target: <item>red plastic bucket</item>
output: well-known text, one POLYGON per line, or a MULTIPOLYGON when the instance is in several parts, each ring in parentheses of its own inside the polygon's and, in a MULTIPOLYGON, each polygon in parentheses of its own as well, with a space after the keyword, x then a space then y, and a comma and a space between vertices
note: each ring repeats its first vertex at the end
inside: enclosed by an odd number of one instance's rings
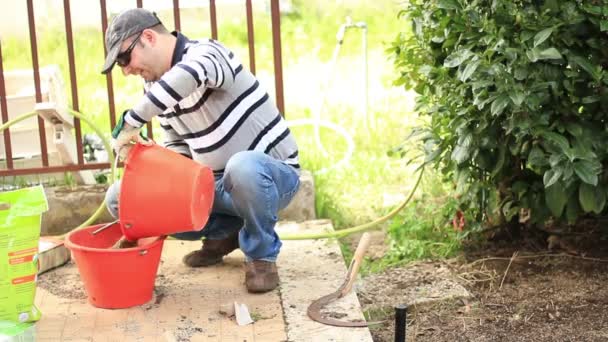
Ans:
POLYGON ((125 238, 133 241, 140 238, 154 236, 169 235, 174 233, 201 230, 207 221, 212 208, 215 190, 214 176, 211 169, 179 154, 155 144, 149 145, 136 144, 128 154, 121 185, 119 204, 119 217, 125 238))
POLYGON ((104 224, 101 224, 73 231, 67 236, 65 243, 66 247, 71 250, 72 256, 77 266, 88 296, 88 300, 93 306, 114 309, 131 307, 143 304, 152 299, 155 281, 162 249, 165 237, 154 237, 138 240, 138 246, 132 248, 118 249, 110 249, 122 236, 120 225, 116 224, 94 235, 91 233, 104 224))

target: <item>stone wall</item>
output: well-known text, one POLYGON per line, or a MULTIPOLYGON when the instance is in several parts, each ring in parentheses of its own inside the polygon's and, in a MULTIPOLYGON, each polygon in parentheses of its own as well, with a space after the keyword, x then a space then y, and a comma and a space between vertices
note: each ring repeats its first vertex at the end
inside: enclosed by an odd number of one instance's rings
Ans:
MULTIPOLYGON (((107 187, 103 185, 93 185, 93 186, 61 187, 50 187, 45 189, 49 205, 49 210, 42 217, 41 235, 60 235, 78 226, 92 215, 103 201, 107 187)), ((280 212, 279 216, 280 220, 300 222, 316 218, 315 211, 315 197, 313 178, 310 172, 304 171, 301 176, 301 187, 289 206, 280 212)), ((96 222, 101 223, 109 222, 113 220, 110 214, 105 209, 96 222)))

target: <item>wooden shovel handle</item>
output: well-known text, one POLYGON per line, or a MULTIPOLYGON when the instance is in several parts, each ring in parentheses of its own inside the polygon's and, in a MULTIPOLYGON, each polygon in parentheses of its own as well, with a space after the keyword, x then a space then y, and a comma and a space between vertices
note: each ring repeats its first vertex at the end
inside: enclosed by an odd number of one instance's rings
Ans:
POLYGON ((350 265, 349 269, 348 280, 344 287, 342 288, 340 296, 341 297, 345 295, 350 291, 355 280, 359 269, 363 260, 363 258, 370 243, 370 235, 368 232, 364 232, 359 242, 350 265))

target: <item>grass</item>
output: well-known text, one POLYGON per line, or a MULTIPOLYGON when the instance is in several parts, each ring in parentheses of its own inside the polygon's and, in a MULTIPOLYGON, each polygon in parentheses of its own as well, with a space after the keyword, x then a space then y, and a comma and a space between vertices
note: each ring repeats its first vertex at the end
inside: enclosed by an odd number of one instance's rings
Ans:
MULTIPOLYGON (((281 18, 286 116, 289 120, 320 118, 336 125, 354 142, 354 152, 345 165, 333 167, 347 156, 348 141, 331 129, 321 128, 319 132, 322 148, 318 145, 313 125, 291 126, 300 147, 301 163, 305 169, 312 171, 315 179, 317 216, 330 219, 338 230, 367 222, 386 213, 408 194, 414 182, 414 166, 407 166, 404 159, 390 156, 389 151, 400 143, 419 119, 413 111, 414 97, 400 88, 393 87, 394 67, 385 52, 387 45, 406 26, 396 18, 400 6, 392 0, 336 2, 293 0, 294 10, 281 18), (368 83, 365 87, 361 31, 348 31, 337 60, 332 63, 338 29, 348 15, 355 22, 364 21, 368 28, 368 83), (364 107, 365 89, 369 97, 367 115, 364 107), (328 173, 317 172, 329 168, 328 173)), ((418 258, 450 255, 457 247, 457 236, 446 227, 445 221, 454 209, 449 202, 435 201, 448 193, 430 173, 420 190, 417 201, 384 227, 388 233, 390 248, 386 258, 366 268, 373 270, 418 258)), ((99 72, 103 57, 102 36, 99 30, 88 29, 74 31, 79 102, 81 111, 93 117, 96 124, 110 132, 106 80, 99 72)), ((46 22, 38 28, 39 64, 58 64, 64 76, 66 91, 70 95, 67 50, 62 22, 46 22)), ((256 10, 254 18, 257 75, 272 93, 274 86, 270 13, 256 10)), ((244 13, 224 8, 218 3, 219 39, 234 51, 248 67, 247 37, 244 13)), ((2 37, 4 69, 31 68, 31 53, 27 39, 16 37, 2 37)), ((117 113, 131 106, 141 94, 140 80, 124 77, 114 70, 115 98, 117 113)), ((182 31, 191 38, 210 37, 206 10, 186 10, 182 15, 182 31)), ((172 23, 172 13, 159 12, 165 23, 172 23)))
MULTIPOLYGON (((390 8, 391 2, 387 0, 381 1, 382 6, 376 5, 371 9, 362 3, 356 2, 351 6, 332 4, 326 4, 320 1, 294 1, 294 11, 282 17, 283 66, 288 71, 290 66, 305 60, 322 61, 330 58, 335 42, 335 36, 339 26, 347 14, 368 21, 370 26, 378 28, 369 30, 370 51, 380 48, 384 38, 392 39, 392 34, 387 37, 383 26, 387 25, 380 15, 390 8)), ((96 124, 110 128, 107 117, 109 111, 105 77, 99 73, 104 56, 101 30, 89 28, 84 29, 74 28, 74 44, 79 104, 81 111, 94 117, 96 124)), ((63 18, 60 14, 47 20, 37 20, 37 31, 38 58, 40 66, 56 64, 60 67, 66 87, 69 101, 72 107, 68 54, 63 18)), ((219 40, 235 51, 241 58, 244 64, 248 65, 247 36, 244 9, 240 12, 226 5, 217 4, 219 40)), ((272 82, 273 65, 272 40, 270 12, 256 11, 254 17, 254 27, 256 43, 256 67, 261 77, 269 80, 268 88, 274 89, 272 82)), ((12 69, 31 69, 32 60, 29 36, 1 36, 4 69, 8 71, 12 69)), ((141 93, 141 82, 134 78, 124 78, 116 68, 113 74, 115 100, 117 113, 121 113, 123 109, 129 108, 141 93)), ((207 9, 185 9, 181 15, 182 31, 191 38, 210 37, 207 9)), ((160 11, 159 16, 170 27, 173 22, 171 11, 160 11)), ((348 55, 361 48, 356 44, 345 44, 344 53, 348 55)), ((287 93, 286 96, 289 106, 290 96, 294 101, 298 94, 287 93)), ((287 106, 290 113, 301 112, 300 108, 287 106)), ((27 32, 27 21, 24 17, 23 32, 27 32)), ((84 127, 84 132, 92 132, 88 127, 84 127)), ((286 71, 285 79, 288 83, 289 75, 286 71)), ((317 78, 317 86, 321 79, 317 78)), ((290 88, 286 87, 288 93, 290 88)))

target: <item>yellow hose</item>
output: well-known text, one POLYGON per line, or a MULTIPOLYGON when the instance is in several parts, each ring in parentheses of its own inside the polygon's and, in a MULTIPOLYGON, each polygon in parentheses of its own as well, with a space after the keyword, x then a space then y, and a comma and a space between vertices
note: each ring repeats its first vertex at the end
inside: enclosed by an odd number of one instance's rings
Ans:
POLYGON ((387 214, 373 221, 353 227, 332 232, 324 233, 285 235, 280 235, 281 240, 305 240, 312 239, 335 238, 340 238, 355 233, 369 230, 388 220, 394 216, 408 204, 412 198, 422 178, 424 172, 424 168, 421 168, 418 178, 414 186, 405 200, 387 214))
MULTIPOLYGON (((300 234, 288 234, 279 236, 281 240, 303 240, 333 238, 340 238, 355 233, 369 230, 388 220, 394 216, 409 203, 415 192, 422 178, 425 168, 421 168, 418 178, 412 190, 405 200, 387 214, 371 222, 353 227, 332 232, 322 233, 300 234)), ((105 136, 101 130, 88 118, 83 114, 68 108, 70 114, 88 124, 102 140, 105 148, 114 158, 114 153, 109 140, 105 136)), ((80 229, 91 225, 101 214, 106 208, 104 199, 98 209, 84 222, 70 231, 80 229)), ((13 119, 8 121, 0 126, 0 133, 12 125, 29 118, 33 116, 37 116, 37 112, 33 111, 19 116, 13 119)), ((110 180, 115 181, 116 168, 115 163, 111 163, 111 171, 110 180)), ((58 237, 63 239, 68 232, 58 237)))

